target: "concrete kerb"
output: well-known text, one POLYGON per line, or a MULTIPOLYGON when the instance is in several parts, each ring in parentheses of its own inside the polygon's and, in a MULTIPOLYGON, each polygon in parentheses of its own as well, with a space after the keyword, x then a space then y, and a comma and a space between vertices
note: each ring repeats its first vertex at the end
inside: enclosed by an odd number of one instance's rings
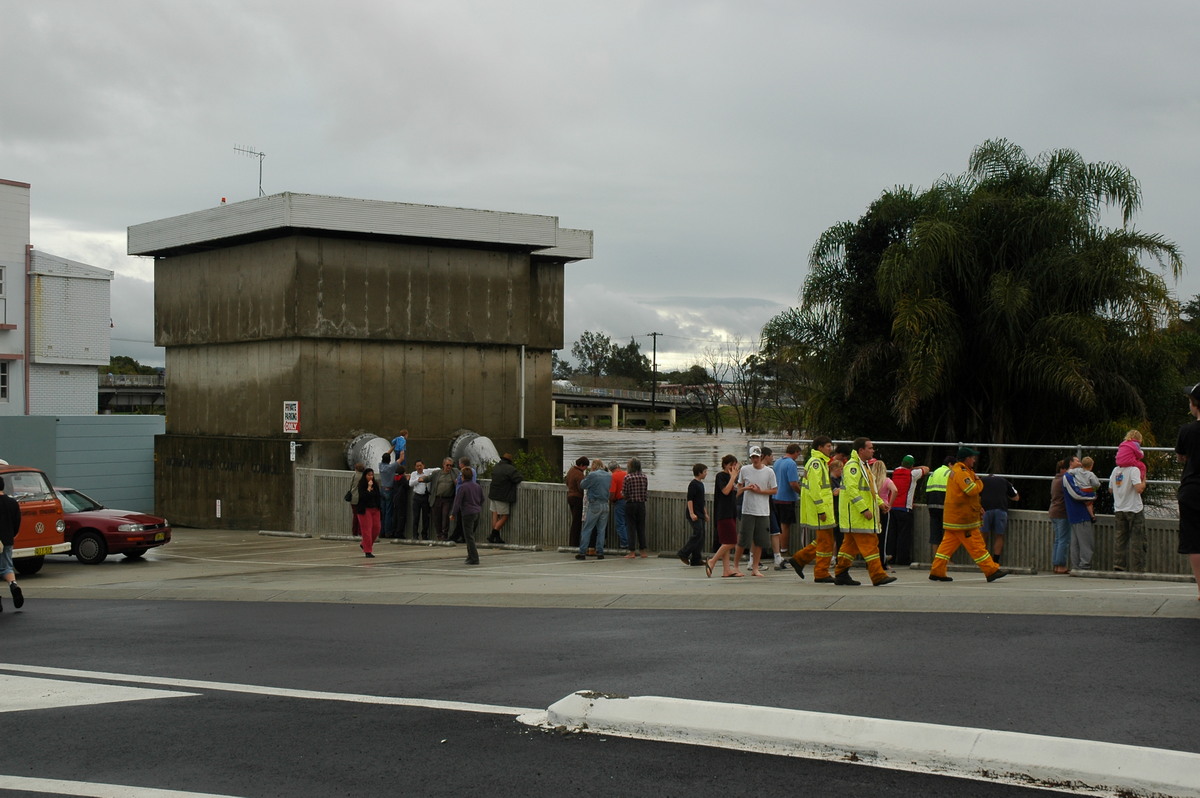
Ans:
POLYGON ((972 779, 1111 795, 1200 797, 1200 754, 1048 736, 785 709, 648 696, 627 697, 581 690, 551 705, 547 711, 518 717, 523 723, 573 731, 710 746, 804 758, 852 762, 907 771, 945 774, 972 779))

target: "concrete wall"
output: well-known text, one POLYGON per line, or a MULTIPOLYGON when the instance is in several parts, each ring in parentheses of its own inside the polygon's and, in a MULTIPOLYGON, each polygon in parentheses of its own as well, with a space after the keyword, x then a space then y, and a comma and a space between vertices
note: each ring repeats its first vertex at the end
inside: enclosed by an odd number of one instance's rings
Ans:
POLYGON ((76 488, 108 506, 146 512, 157 512, 154 493, 154 459, 155 437, 164 431, 164 419, 160 416, 82 416, 25 416, 0 419, 0 457, 14 464, 31 465, 45 470, 55 485, 76 488))
POLYGON ((535 348, 557 349, 562 347, 563 263, 515 252, 305 236, 286 237, 156 260, 156 343, 167 347, 288 338, 358 339, 440 343, 523 344, 535 348))
POLYGON ((168 423, 158 449, 158 499, 173 521, 185 525, 287 530, 292 520, 290 440, 298 442, 297 465, 322 468, 344 468, 345 444, 362 431, 389 437, 409 428, 409 464, 419 457, 434 462, 446 455, 454 434, 466 427, 491 438, 503 449, 537 445, 553 460, 561 459, 562 445, 551 427, 551 352, 562 346, 563 260, 518 251, 311 235, 289 235, 156 259, 156 343, 166 347, 168 423), (283 402, 299 401, 301 433, 289 436, 283 432, 283 402), (524 385, 520 385, 521 345, 525 344, 524 385), (520 395, 526 393, 523 441, 520 395), (222 517, 216 518, 216 500, 222 500, 222 517))

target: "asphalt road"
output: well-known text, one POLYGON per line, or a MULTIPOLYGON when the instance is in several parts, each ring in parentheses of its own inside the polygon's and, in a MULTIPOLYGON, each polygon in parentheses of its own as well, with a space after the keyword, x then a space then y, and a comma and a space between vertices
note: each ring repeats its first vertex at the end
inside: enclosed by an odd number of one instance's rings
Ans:
POLYGON ((93 686, 113 683, 104 673, 135 675, 144 687, 195 694, 0 713, 0 774, 245 796, 444 795, 484 790, 486 795, 712 795, 751 792, 773 795, 814 788, 832 794, 993 796, 1034 794, 1030 789, 864 767, 583 734, 562 736, 517 723, 512 715, 314 699, 280 692, 305 690, 543 709, 576 689, 744 703, 1108 741, 1197 752, 1200 709, 1193 677, 1200 647, 1192 620, 1012 615, 718 611, 642 611, 389 605, 43 599, 0 615, 0 677, 15 673, 9 665, 67 668, 91 673, 58 680, 93 686), (164 684, 171 679, 201 680, 218 685, 195 690, 164 684), (220 685, 258 685, 269 690, 237 693, 220 685))

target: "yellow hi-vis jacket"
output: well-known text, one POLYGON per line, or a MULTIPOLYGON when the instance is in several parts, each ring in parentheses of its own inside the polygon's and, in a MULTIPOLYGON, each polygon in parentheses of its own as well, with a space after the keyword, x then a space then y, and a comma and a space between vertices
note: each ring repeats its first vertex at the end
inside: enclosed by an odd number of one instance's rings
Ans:
POLYGON ((851 533, 878 533, 880 529, 879 522, 879 507, 881 502, 871 473, 855 450, 844 468, 842 489, 839 499, 839 519, 841 531, 851 533), (871 518, 865 517, 864 511, 871 511, 871 518))
POLYGON ((813 449, 805 466, 801 481, 800 504, 800 522, 802 527, 813 530, 822 529, 834 529, 836 525, 833 493, 828 469, 829 457, 817 449, 813 449), (823 512, 824 520, 820 517, 823 512))
POLYGON ((943 529, 971 530, 980 528, 983 514, 981 502, 982 483, 974 471, 961 462, 956 462, 952 468, 947 483, 943 521, 943 529))

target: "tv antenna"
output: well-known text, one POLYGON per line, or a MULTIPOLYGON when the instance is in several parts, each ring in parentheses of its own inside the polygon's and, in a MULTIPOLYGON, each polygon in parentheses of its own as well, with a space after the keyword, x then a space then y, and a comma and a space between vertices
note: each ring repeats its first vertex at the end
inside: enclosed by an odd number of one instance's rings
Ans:
POLYGON ((244 147, 235 145, 235 151, 251 157, 257 157, 259 161, 259 181, 258 188, 260 197, 265 196, 262 186, 262 166, 265 153, 257 151, 253 146, 244 147))

